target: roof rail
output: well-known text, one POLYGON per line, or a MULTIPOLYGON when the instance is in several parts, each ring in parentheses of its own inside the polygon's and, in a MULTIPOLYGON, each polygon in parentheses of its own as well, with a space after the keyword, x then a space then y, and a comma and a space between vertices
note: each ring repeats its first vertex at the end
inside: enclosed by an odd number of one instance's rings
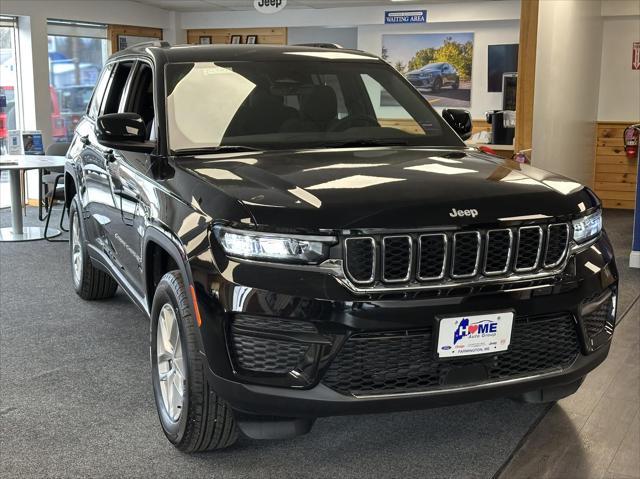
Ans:
POLYGON ((292 46, 311 47, 321 48, 332 49, 343 49, 342 45, 331 43, 306 43, 302 44, 297 44, 292 46))
POLYGON ((169 42, 161 40, 151 40, 153 41, 148 41, 135 44, 128 47, 125 49, 128 50, 134 48, 145 47, 149 47, 168 48, 172 46, 169 42))

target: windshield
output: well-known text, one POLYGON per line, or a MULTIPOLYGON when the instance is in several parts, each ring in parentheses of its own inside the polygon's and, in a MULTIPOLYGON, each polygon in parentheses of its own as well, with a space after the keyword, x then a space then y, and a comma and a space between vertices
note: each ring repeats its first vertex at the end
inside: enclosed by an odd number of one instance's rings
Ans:
POLYGON ((443 120, 402 77, 384 63, 367 60, 344 62, 309 61, 231 62, 220 63, 206 62, 168 64, 165 71, 167 95, 166 104, 169 147, 175 153, 218 148, 227 146, 263 149, 284 149, 395 145, 460 147, 465 145, 443 120))

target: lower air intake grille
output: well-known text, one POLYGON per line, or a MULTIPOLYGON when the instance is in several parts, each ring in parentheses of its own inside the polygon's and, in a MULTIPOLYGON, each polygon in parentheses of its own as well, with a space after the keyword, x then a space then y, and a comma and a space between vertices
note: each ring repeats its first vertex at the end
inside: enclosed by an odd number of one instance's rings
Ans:
POLYGON ((614 304, 613 297, 610 297, 591 312, 582 315, 582 319, 587 333, 590 338, 594 338, 599 334, 606 329, 609 334, 613 333, 615 318, 613 314, 614 304))
POLYGON ((234 365, 238 368, 246 371, 263 373, 284 374, 288 373, 300 365, 311 345, 307 343, 283 340, 276 337, 268 337, 268 335, 278 335, 282 336, 292 332, 309 334, 318 332, 316 328, 312 323, 304 321, 283 319, 275 317, 265 317, 242 315, 236 315, 231 324, 231 353, 234 365))
POLYGON ((568 312, 530 317, 516 318, 509 351, 500 354, 477 358, 463 358, 441 361, 435 357, 434 348, 435 340, 431 329, 415 331, 398 331, 383 333, 360 333, 352 335, 332 363, 323 380, 325 385, 341 393, 359 395, 392 394, 430 390, 453 385, 452 377, 461 377, 458 373, 466 369, 472 373, 463 377, 472 378, 462 382, 455 380, 455 386, 508 379, 564 369, 571 365, 580 352, 574 319, 568 312))
POLYGON ((242 369, 258 372, 262 372, 280 374, 284 374, 294 370, 308 349, 309 345, 254 337, 234 334, 233 338, 234 354, 236 362, 242 369))

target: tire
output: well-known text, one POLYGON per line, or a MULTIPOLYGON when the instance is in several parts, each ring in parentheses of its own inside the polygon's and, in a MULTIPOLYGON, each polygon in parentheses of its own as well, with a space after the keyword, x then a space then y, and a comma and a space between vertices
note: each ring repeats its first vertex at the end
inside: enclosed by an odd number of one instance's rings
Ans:
POLYGON ((452 84, 452 89, 454 90, 458 90, 459 88, 459 80, 456 81, 456 82, 452 84))
POLYGON ((86 242, 86 237, 83 223, 80 216, 77 197, 74 197, 71 202, 69 213, 69 229, 70 261, 72 280, 76 293, 82 298, 86 300, 98 300, 111 298, 115 295, 118 285, 116 281, 107 273, 97 268, 92 264, 87 251, 86 242))
POLYGON ((195 321, 190 311, 187 294, 179 271, 173 271, 164 275, 158 285, 154 296, 151 317, 150 342, 153 388, 156 405, 161 425, 166 436, 177 449, 189 453, 208 451, 225 448, 234 444, 238 437, 238 430, 232 409, 225 401, 218 397, 209 384, 206 361, 198 351, 195 321))
POLYGON ((434 92, 435 93, 440 91, 442 87, 442 81, 440 78, 436 78, 432 86, 432 92, 434 92))

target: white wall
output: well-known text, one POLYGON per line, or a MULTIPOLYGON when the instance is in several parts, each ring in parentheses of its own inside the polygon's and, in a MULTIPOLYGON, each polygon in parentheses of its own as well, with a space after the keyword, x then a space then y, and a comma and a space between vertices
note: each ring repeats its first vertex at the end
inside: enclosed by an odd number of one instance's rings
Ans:
POLYGON ((469 109, 474 119, 482 119, 487 110, 501 109, 502 105, 502 93, 488 92, 488 44, 507 44, 519 42, 519 20, 505 20, 501 21, 438 23, 416 26, 383 26, 375 25, 358 27, 358 48, 381 56, 383 34, 428 33, 443 33, 474 32, 474 48, 472 74, 471 107, 469 109))
POLYGON ((319 9, 299 9, 287 8, 275 14, 265 15, 255 11, 201 12, 185 12, 181 14, 183 29, 210 28, 296 26, 333 26, 337 27, 380 24, 384 24, 384 11, 389 10, 422 9, 427 10, 427 23, 504 20, 506 19, 517 20, 520 14, 520 2, 516 0, 500 0, 498 1, 481 1, 455 4, 449 3, 421 5, 415 4, 389 3, 388 7, 362 7, 319 9))
POLYGON ((592 183, 599 92, 602 31, 601 5, 600 0, 585 1, 579 0, 540 1, 537 46, 533 130, 533 165, 565 175, 587 184, 592 183))
POLYGON ((288 27, 288 45, 311 43, 334 43, 346 48, 356 49, 358 45, 358 29, 355 27, 339 27, 335 28, 327 27, 288 27))
MULTIPOLYGON (((640 121, 640 70, 633 70, 631 66, 632 44, 640 41, 640 15, 609 17, 603 19, 603 38, 599 98, 598 121, 624 121, 635 122, 640 121)), ((640 7, 640 2, 636 2, 636 4, 640 7)))

